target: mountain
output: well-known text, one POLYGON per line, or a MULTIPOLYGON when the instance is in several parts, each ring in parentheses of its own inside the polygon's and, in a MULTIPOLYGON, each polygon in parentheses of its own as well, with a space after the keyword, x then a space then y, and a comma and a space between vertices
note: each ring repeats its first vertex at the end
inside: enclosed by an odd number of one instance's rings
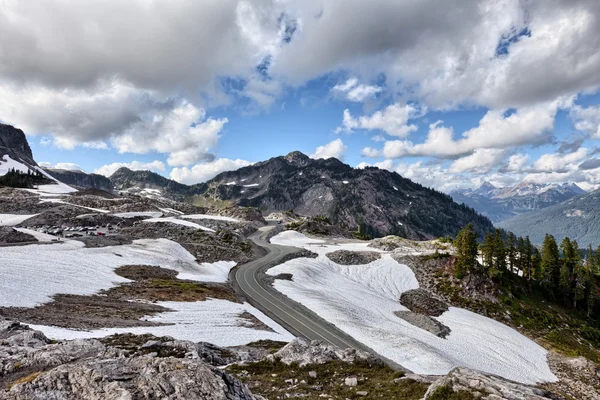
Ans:
POLYGON ((532 211, 543 209, 577 196, 587 193, 574 183, 554 184, 540 184, 529 182, 523 182, 514 186, 497 188, 488 182, 484 182, 478 189, 468 189, 456 190, 450 193, 453 199, 459 203, 463 203, 473 208, 496 223, 506 220, 515 216, 532 211))
POLYGON ((581 249, 591 243, 595 248, 600 242, 600 189, 589 193, 574 197, 563 202, 543 209, 519 215, 498 224, 497 225, 518 235, 529 235, 533 243, 541 243, 546 233, 553 234, 558 241, 567 236, 578 241, 581 249))
POLYGON ((138 193, 155 197, 164 197, 179 201, 187 201, 192 195, 203 193, 207 187, 204 184, 189 186, 164 177, 151 171, 135 171, 122 167, 112 174, 109 178, 116 190, 131 193, 138 193))
POLYGON ((8 160, 8 158, 19 163, 24 163, 30 168, 38 165, 34 160, 32 152, 25 135, 23 131, 10 125, 0 124, 0 159, 8 160))
POLYGON ((422 239, 456 234, 466 223, 473 222, 480 235, 493 229, 492 223, 469 207, 455 203, 450 196, 422 186, 393 172, 376 168, 355 169, 334 158, 314 160, 299 152, 293 152, 285 156, 277 157, 236 170, 222 173, 207 183, 204 197, 232 201, 240 205, 257 207, 265 214, 281 211, 292 210, 300 215, 313 216, 322 215, 328 217, 334 224, 375 236, 394 234, 409 238, 422 239))
POLYGON ((109 192, 113 192, 113 184, 110 179, 102 175, 96 174, 89 174, 82 171, 77 171, 60 169, 46 168, 42 168, 49 174, 60 181, 69 185, 78 186, 84 188, 91 188, 103 190, 109 192))

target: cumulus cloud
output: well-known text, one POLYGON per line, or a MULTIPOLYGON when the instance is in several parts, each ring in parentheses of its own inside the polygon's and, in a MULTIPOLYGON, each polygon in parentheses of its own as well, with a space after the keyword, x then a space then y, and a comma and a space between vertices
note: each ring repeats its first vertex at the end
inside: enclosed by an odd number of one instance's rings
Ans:
POLYGON ((446 158, 453 158, 466 155, 478 149, 492 148, 501 149, 524 145, 535 145, 551 141, 554 124, 554 120, 558 107, 557 101, 549 104, 543 104, 519 109, 507 115, 507 110, 489 110, 479 122, 478 126, 463 132, 461 139, 454 139, 454 128, 444 126, 442 121, 438 121, 430 125, 428 134, 424 143, 416 144, 409 141, 389 141, 384 144, 383 155, 387 158, 399 158, 407 155, 420 156, 432 156, 446 158))
POLYGON ((378 150, 370 147, 366 147, 361 150, 361 156, 366 157, 372 158, 376 158, 380 156, 381 154, 382 153, 378 150))
POLYGON ((571 95, 600 85, 600 57, 596 51, 600 46, 600 3, 592 1, 551 0, 547 2, 523 2, 518 0, 492 1, 469 0, 445 6, 434 0, 403 2, 388 0, 364 1, 360 0, 290 2, 290 12, 299 17, 301 28, 289 45, 282 48, 274 64, 274 72, 287 76, 290 81, 300 83, 333 71, 371 71, 374 76, 384 73, 388 82, 397 85, 397 91, 433 107, 445 107, 469 103, 495 108, 519 107, 552 100, 563 95, 571 95))
POLYGON ((588 133, 592 139, 600 139, 600 106, 591 106, 583 109, 581 106, 574 106, 569 113, 577 130, 588 133))
POLYGON ((391 160, 384 160, 384 161, 373 163, 362 162, 355 166, 356 169, 363 169, 367 167, 376 167, 382 169, 393 171, 395 168, 394 162, 391 160))
POLYGON ((505 150, 501 149, 477 149, 470 155, 455 160, 449 167, 449 172, 454 173, 470 172, 476 174, 483 174, 488 172, 499 164, 505 158, 505 150))
POLYGON ((233 160, 225 158, 221 158, 210 162, 195 165, 190 168, 186 167, 180 168, 173 168, 170 177, 176 181, 186 184, 194 184, 207 181, 213 178, 222 172, 235 170, 245 166, 251 165, 252 163, 248 161, 239 159, 233 160))
POLYGON ((506 165, 506 169, 510 172, 521 172, 522 170, 530 160, 530 156, 527 154, 514 154, 509 157, 506 165))
POLYGON ((532 169, 536 172, 565 172, 569 170, 577 169, 579 163, 585 159, 588 155, 588 150, 585 148, 581 148, 574 152, 566 154, 556 153, 543 154, 541 157, 532 164, 532 169))
POLYGON ((340 95, 346 98, 347 100, 355 102, 362 102, 368 98, 373 97, 378 93, 379 93, 383 90, 380 86, 368 85, 360 84, 358 78, 349 78, 345 83, 339 84, 334 86, 331 90, 334 94, 340 95))
POLYGON ((376 112, 369 116, 362 116, 355 119, 347 108, 344 112, 342 125, 336 129, 337 133, 344 131, 349 132, 355 129, 376 130, 380 130, 391 136, 401 137, 405 137, 419 128, 416 125, 407 123, 410 120, 421 117, 426 113, 426 109, 410 104, 402 104, 396 103, 386 107, 384 110, 376 112))
POLYGON ((54 164, 47 162, 40 162, 38 163, 41 167, 53 169, 58 169, 76 171, 82 171, 82 168, 77 164, 69 162, 61 162, 54 164))
POLYGON ((134 161, 127 163, 116 162, 114 163, 108 164, 94 170, 94 173, 100 174, 109 177, 120 168, 125 167, 131 170, 137 171, 138 170, 148 170, 159 173, 165 171, 165 164, 160 161, 156 160, 151 162, 146 162, 134 161))
POLYGON ((333 157, 343 161, 347 148, 341 139, 337 139, 325 145, 317 147, 314 152, 308 157, 315 159, 325 159, 333 157))

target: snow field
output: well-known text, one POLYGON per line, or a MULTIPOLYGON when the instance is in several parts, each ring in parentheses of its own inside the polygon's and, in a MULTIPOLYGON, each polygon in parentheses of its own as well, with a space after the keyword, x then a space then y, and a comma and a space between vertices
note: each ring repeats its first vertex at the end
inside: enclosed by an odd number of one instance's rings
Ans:
POLYGON ((3 176, 7 174, 9 170, 14 169, 21 172, 26 173, 30 170, 27 166, 17 161, 12 159, 8 154, 6 154, 0 157, 0 176, 3 176))
POLYGON ((181 218, 190 219, 205 219, 222 221, 233 222, 240 222, 240 220, 230 217, 223 216, 219 216, 204 214, 191 214, 189 215, 181 215, 181 218))
POLYGON ((93 208, 70 203, 65 201, 65 200, 55 198, 51 198, 49 199, 42 199, 41 198, 40 203, 48 203, 46 202, 55 203, 69 205, 74 207, 78 207, 82 208, 96 212, 103 213, 109 213, 109 211, 108 210, 93 208))
POLYGON ((157 218, 164 216, 162 212, 150 211, 147 211, 143 212, 123 212, 111 214, 117 217, 124 218, 144 217, 157 218))
POLYGON ((160 218, 156 218, 146 219, 141 222, 153 223, 160 222, 164 222, 171 223, 179 225, 191 227, 197 229, 199 229, 210 232, 215 232, 214 230, 200 225, 192 222, 179 219, 172 217, 164 217, 160 218))
POLYGON ((24 215, 10 214, 0 214, 0 226, 13 226, 18 225, 24 221, 37 215, 39 214, 24 215))
POLYGON ((437 319, 449 327, 452 332, 446 339, 442 339, 397 317, 393 312, 407 309, 398 302, 402 292, 420 287, 413 273, 406 265, 399 264, 388 254, 383 254, 381 259, 365 265, 342 266, 326 258, 326 253, 341 249, 357 251, 374 249, 368 248, 365 243, 352 244, 326 245, 319 240, 311 239, 297 232, 285 231, 270 239, 272 243, 306 248, 320 255, 316 259, 303 258, 295 259, 268 270, 269 275, 293 273, 293 281, 275 280, 274 287, 287 296, 307 307, 357 340, 363 343, 382 355, 417 373, 426 374, 445 374, 458 365, 502 376, 509 379, 528 384, 557 380, 548 367, 545 349, 506 325, 463 309, 452 308, 437 319))
POLYGON ((108 328, 90 331, 81 331, 48 326, 29 325, 34 329, 43 331, 50 338, 59 339, 97 338, 120 333, 126 333, 141 334, 148 333, 158 336, 170 336, 182 340, 189 340, 194 342, 205 341, 221 346, 232 346, 243 345, 254 341, 261 340, 292 341, 293 336, 261 312, 247 303, 240 304, 218 299, 208 299, 202 302, 161 302, 155 303, 174 311, 146 318, 149 321, 154 321, 172 325, 148 327, 118 328, 108 328), (262 322, 271 328, 274 332, 254 329, 249 325, 249 321, 239 317, 242 312, 249 312, 262 322))
MULTIPOLYGON (((224 282, 227 278, 226 269, 233 267, 235 263, 219 262, 214 269, 211 263, 197 264, 193 256, 177 243, 166 239, 144 239, 135 241, 130 245, 112 246, 101 248, 85 248, 83 243, 75 240, 66 240, 59 244, 0 247, 0 306, 15 307, 32 307, 51 300, 51 296, 59 293, 85 295, 93 294, 129 280, 115 274, 113 270, 123 265, 153 265, 178 271, 186 279, 213 282, 224 282)), ((21 230, 28 234, 35 231, 21 230)))

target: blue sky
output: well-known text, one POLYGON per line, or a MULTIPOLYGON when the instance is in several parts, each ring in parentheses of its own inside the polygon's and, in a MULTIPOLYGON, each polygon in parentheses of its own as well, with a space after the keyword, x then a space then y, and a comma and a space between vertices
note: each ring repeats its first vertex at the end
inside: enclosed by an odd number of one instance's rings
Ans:
POLYGON ((596 168, 600 135, 600 57, 600 6, 591 2, 552 1, 536 2, 474 0, 442 5, 436 1, 353 0, 184 2, 180 1, 107 1, 102 4, 61 0, 45 0, 34 3, 0 1, 0 121, 20 127, 27 133, 36 159, 48 166, 77 169, 109 175, 121 166, 152 170, 187 184, 208 180, 218 173, 298 150, 315 157, 337 157, 353 166, 374 165, 395 171, 418 182, 446 191, 490 181, 498 186, 515 184, 524 180, 545 183, 577 182, 586 191, 600 187, 600 168, 596 168))

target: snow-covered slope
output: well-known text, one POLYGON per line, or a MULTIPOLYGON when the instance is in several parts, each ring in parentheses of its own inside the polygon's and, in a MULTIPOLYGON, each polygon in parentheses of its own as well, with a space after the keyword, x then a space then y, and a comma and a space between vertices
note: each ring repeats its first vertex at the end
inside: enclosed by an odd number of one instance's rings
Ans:
POLYGON ((381 259, 365 265, 338 265, 324 255, 338 249, 359 250, 373 250, 363 243, 355 244, 327 245, 308 238, 301 234, 287 231, 273 237, 272 243, 303 247, 319 254, 316 259, 302 258, 292 260, 269 270, 268 274, 275 275, 286 273, 294 274, 292 280, 276 280, 274 284, 276 289, 307 307, 351 336, 385 356, 417 373, 432 374, 446 374, 454 367, 463 366, 502 376, 509 379, 530 384, 542 381, 555 381, 556 377, 551 373, 546 360, 546 350, 511 328, 498 322, 463 309, 452 308, 437 319, 450 328, 451 332, 446 339, 440 338, 397 317, 395 311, 408 310, 398 302, 402 292, 419 287, 418 283, 411 269, 393 260, 389 254, 384 254, 381 259))

